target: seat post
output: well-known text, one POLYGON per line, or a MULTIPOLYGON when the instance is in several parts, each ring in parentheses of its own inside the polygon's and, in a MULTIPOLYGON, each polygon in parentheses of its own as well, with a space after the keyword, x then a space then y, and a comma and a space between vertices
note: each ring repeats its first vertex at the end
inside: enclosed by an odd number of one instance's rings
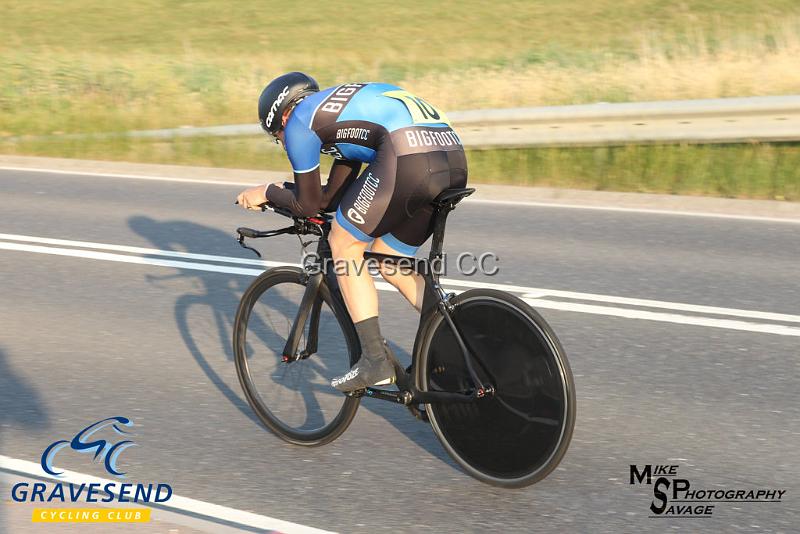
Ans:
POLYGON ((447 204, 437 207, 434 213, 432 243, 429 256, 429 261, 433 262, 433 261, 442 257, 442 252, 446 222, 449 212, 453 210, 455 206, 454 203, 447 203, 447 204))
POLYGON ((443 251, 442 253, 446 220, 448 215, 454 208, 454 203, 436 205, 433 217, 433 231, 431 249, 424 270, 420 273, 425 279, 425 288, 423 292, 423 299, 420 318, 420 327, 424 324, 430 314, 435 311, 445 297, 445 293, 439 284, 439 273, 440 263, 443 259, 443 251))
POLYGON ((448 297, 439 284, 439 264, 443 259, 443 245, 446 221, 449 214, 460 200, 473 193, 476 189, 468 188, 451 188, 445 190, 432 201, 434 208, 433 218, 431 223, 433 227, 431 248, 428 259, 424 264, 424 270, 417 272, 425 278, 425 289, 423 293, 423 300, 421 309, 420 326, 424 325, 430 315, 442 304, 446 305, 448 297))
POLYGON ((442 257, 442 251, 446 219, 448 215, 462 199, 472 194, 476 190, 473 188, 448 188, 441 193, 431 202, 435 207, 433 218, 433 238, 429 258, 430 263, 442 257))

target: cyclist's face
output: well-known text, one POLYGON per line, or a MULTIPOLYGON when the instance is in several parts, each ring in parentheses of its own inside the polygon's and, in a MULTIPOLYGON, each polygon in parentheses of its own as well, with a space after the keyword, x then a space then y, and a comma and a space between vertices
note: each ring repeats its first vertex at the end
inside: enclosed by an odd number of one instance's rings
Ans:
MULTIPOLYGON (((280 143, 285 149, 284 138, 284 129, 289 119, 294 107, 286 110, 282 117, 282 123, 281 128, 278 132, 274 134, 267 132, 274 139, 276 143, 280 143)), ((266 131, 266 129, 262 124, 262 128, 266 131)))
POLYGON ((275 137, 285 149, 284 134, 284 130, 286 125, 293 110, 293 108, 289 108, 283 115, 282 120, 282 127, 275 135, 275 137))

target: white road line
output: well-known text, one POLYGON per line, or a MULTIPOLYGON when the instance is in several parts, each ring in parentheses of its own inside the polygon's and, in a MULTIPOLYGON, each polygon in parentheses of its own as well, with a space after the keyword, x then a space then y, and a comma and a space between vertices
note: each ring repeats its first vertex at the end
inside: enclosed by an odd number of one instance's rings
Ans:
MULTIPOLYGON (((502 284, 447 278, 441 278, 443 283, 456 286, 480 288, 489 288, 518 293, 524 293, 525 298, 536 298, 551 297, 652 308, 665 309, 703 314, 731 316, 772 321, 800 323, 800 315, 796 315, 680 303, 606 295, 502 284)), ((222 263, 244 264, 265 267, 288 265, 300 266, 297 263, 248 259, 224 256, 192 253, 92 242, 79 241, 0 233, 0 240, 6 240, 125 252, 155 256, 161 256, 222 263)), ((160 265, 174 267, 174 263, 160 265)), ((239 274, 251 274, 250 270, 239 274)), ((108 259, 99 256, 97 259, 108 259)), ((113 259, 109 261, 122 261, 113 259)))
POLYGON ((442 282, 452 285, 479 288, 490 288, 519 293, 525 293, 525 298, 536 298, 551 297, 626 305, 651 308, 666 309, 714 315, 723 315, 766 320, 770 321, 793 322, 800 323, 800 315, 795 315, 739 309, 671 302, 607 295, 528 287, 443 278, 442 282))
MULTIPOLYGON (((524 293, 527 298, 553 297, 655 308, 719 315, 724 315, 784 322, 800 322, 800 316, 768 312, 707 306, 605 295, 501 284, 454 279, 442 278, 442 282, 457 286, 490 288, 519 293, 524 293)), ((77 241, 0 233, 0 240, 6 240, 95 249, 100 249, 141 254, 226 263, 246 264, 264 267, 272 267, 290 264, 286 262, 248 259, 224 256, 192 253, 93 242, 77 241)), ((113 258, 98 257, 94 259, 108 259, 112 261, 120 261, 113 258)), ((162 264, 162 266, 177 266, 174 264, 162 264)))
POLYGON ((90 172, 78 170, 69 170, 5 166, 0 166, 0 170, 22 171, 65 175, 86 176, 127 179, 190 183, 216 185, 253 186, 258 184, 252 182, 245 182, 203 179, 197 179, 173 177, 161 176, 149 176, 113 173, 90 172))
POLYGON ((633 319, 647 320, 726 329, 789 336, 800 336, 800 328, 782 325, 745 322, 727 319, 721 319, 682 315, 614 307, 552 301, 538 299, 522 298, 532 306, 539 308, 545 308, 558 310, 612 316, 633 319))
MULTIPOLYGON (((449 279, 442 279, 443 284, 450 286, 494 288, 515 293, 522 293, 521 297, 538 307, 565 311, 630 318, 771 334, 789 336, 800 336, 800 328, 789 326, 657 312, 636 309, 547 300, 542 297, 549 296, 580 300, 656 308, 775 321, 800 323, 800 316, 749 310, 742 310, 640 299, 498 284, 449 279)), ((0 241, 0 249, 108 261, 251 276, 258 276, 263 270, 185 261, 168 260, 79 249, 74 249, 0 241)), ((199 258, 222 261, 238 258, 232 258, 129 247, 138 250, 145 250, 150 256, 165 252, 174 257, 199 258)), ((376 282, 378 290, 395 291, 391 285, 383 282, 376 282)), ((268 267, 289 264, 284 262, 264 261, 261 267, 268 267)), ((21 241, 23 238, 40 242, 45 239, 25 236, 14 236, 21 241)), ((60 240, 51 240, 74 244, 85 242, 60 240)), ((101 243, 89 243, 95 248, 103 247, 101 243)), ((116 251, 122 246, 110 245, 116 251)))
POLYGON ((277 262, 271 262, 262 260, 203 254, 181 252, 157 249, 92 242, 57 239, 0 233, 0 240, 18 241, 72 247, 107 250, 140 254, 182 258, 206 261, 212 261, 226 263, 245 264, 271 267, 286 264, 277 262))
MULTIPOLYGON (((495 205, 506 205, 524 207, 536 207, 589 210, 658 215, 683 216, 739 220, 761 222, 800 224, 800 218, 784 218, 760 216, 753 216, 707 212, 700 212, 638 208, 628 208, 612 206, 599 206, 533 201, 497 200, 474 198, 468 198, 464 201, 468 203, 495 205)), ((185 178, 162 176, 149 176, 113 173, 90 172, 77 170, 69 170, 5 166, 0 166, 0 170, 47 173, 64 175, 87 176, 189 183, 214 185, 253 186, 254 182, 246 182, 185 178)))
POLYGON ((629 208, 613 206, 600 206, 529 201, 474 199, 467 198, 464 202, 478 203, 494 205, 505 205, 525 207, 537 207, 603 211, 628 213, 696 217, 726 219, 762 222, 800 224, 800 218, 784 218, 760 216, 754 216, 708 212, 701 212, 640 208, 629 208))
MULTIPOLYGON (((326 534, 331 532, 270 517, 180 496, 174 495, 168 501, 151 507, 156 509, 163 508, 176 513, 186 513, 201 517, 240 525, 244 527, 283 532, 289 534, 326 534)), ((73 484, 89 484, 96 483, 104 485, 114 481, 72 471, 65 470, 62 477, 54 477, 44 474, 39 464, 23 460, 0 455, 0 471, 29 476, 40 479, 73 484)), ((140 503, 144 506, 150 506, 145 503, 140 503)))
POLYGON ((243 275, 250 276, 256 276, 262 273, 264 269, 252 269, 179 261, 157 259, 77 249, 70 249, 33 245, 28 245, 16 243, 0 242, 0 249, 21 251, 98 260, 166 267, 243 275))

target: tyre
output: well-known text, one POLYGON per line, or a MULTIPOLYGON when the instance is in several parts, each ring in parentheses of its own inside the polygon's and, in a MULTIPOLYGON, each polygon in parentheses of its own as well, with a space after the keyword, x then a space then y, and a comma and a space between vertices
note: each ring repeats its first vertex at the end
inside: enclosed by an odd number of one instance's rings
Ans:
MULTIPOLYGON (((554 333, 541 316, 521 299, 496 290, 478 289, 465 292, 453 298, 454 311, 452 317, 474 357, 476 367, 495 389, 495 394, 469 403, 433 403, 425 406, 435 433, 446 450, 460 466, 477 479, 496 486, 521 487, 540 481, 558 465, 568 448, 574 425, 576 410, 574 383, 566 356, 554 333)), ((455 337, 441 313, 436 313, 420 331, 417 383, 421 390, 432 391, 466 392, 474 388, 455 337)))
MULTIPOLYGON (((308 357, 286 362, 282 359, 284 347, 296 317, 305 289, 303 271, 293 267, 280 267, 267 271, 259 276, 244 293, 235 318, 233 344, 237 373, 248 402, 261 421, 281 438, 291 443, 308 446, 322 445, 335 439, 345 431, 355 415, 359 402, 358 398, 345 396, 330 386, 331 378, 346 373, 357 359, 360 349, 355 330, 347 312, 337 300, 332 298, 327 283, 320 284, 318 298, 320 307, 318 337, 318 349, 308 357)), ((297 351, 305 350, 312 318, 309 313, 297 351)))

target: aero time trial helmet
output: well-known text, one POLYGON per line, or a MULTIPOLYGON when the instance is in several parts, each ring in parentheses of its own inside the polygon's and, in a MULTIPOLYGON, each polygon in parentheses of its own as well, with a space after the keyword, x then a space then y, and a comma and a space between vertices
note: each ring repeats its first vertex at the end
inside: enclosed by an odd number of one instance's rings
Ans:
POLYGON ((270 82, 261 93, 258 104, 259 119, 262 127, 266 132, 274 136, 283 127, 282 118, 286 110, 293 108, 300 100, 313 93, 319 91, 319 86, 313 78, 301 72, 291 72, 278 77, 270 82))

